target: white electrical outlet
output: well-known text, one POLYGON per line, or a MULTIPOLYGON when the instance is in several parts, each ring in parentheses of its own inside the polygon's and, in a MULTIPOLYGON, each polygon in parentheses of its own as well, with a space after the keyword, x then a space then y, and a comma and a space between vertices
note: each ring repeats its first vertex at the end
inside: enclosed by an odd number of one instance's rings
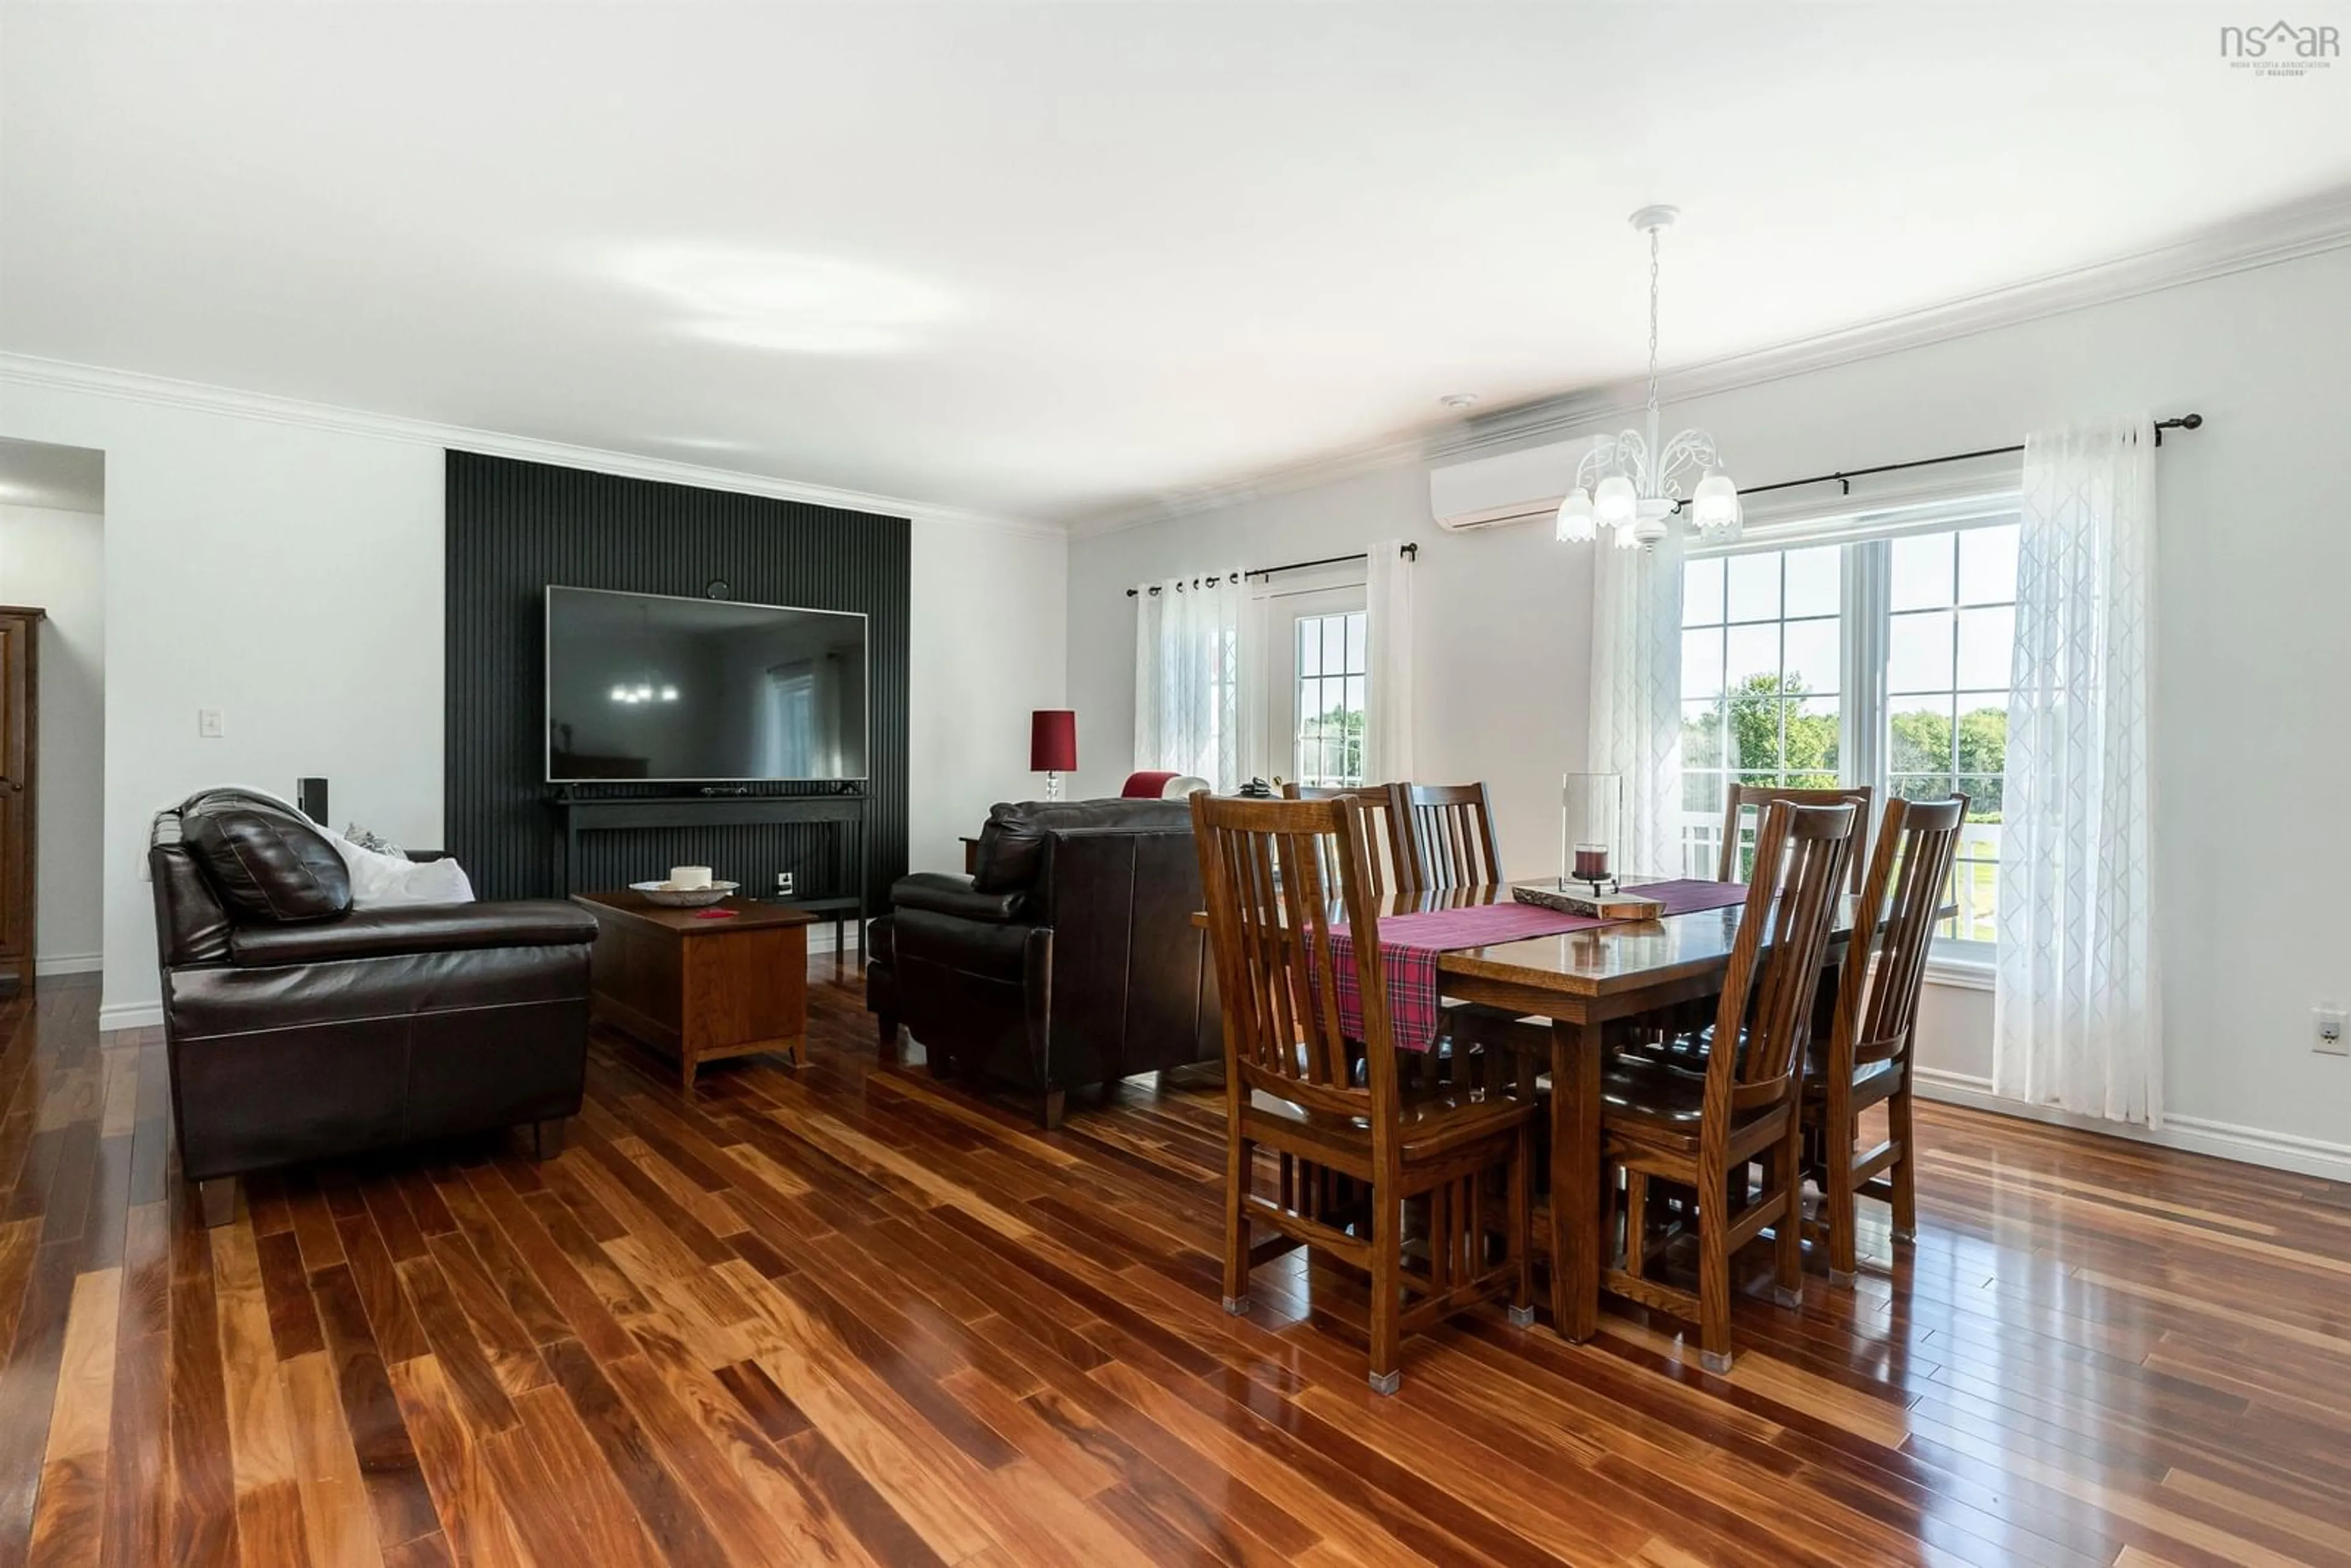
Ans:
POLYGON ((778 896, 789 898, 794 895, 796 880, 794 872, 777 872, 777 892, 778 896))
POLYGON ((2351 1054, 2351 1040, 2346 1040, 2346 1017, 2345 1009, 2333 1006, 2322 1006, 2314 1009, 2314 1039, 2313 1049, 2317 1053, 2343 1056, 2351 1054))
POLYGON ((201 738, 221 738, 225 737, 225 721, 223 710, 206 707, 198 709, 198 732, 201 738))

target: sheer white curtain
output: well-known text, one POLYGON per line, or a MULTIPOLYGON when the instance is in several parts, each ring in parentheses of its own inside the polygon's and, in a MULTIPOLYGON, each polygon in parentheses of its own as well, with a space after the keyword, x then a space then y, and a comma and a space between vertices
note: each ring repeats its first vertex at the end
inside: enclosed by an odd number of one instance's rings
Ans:
POLYGON ((1994 1088, 2000 1095, 2111 1120, 2160 1125, 2163 1071, 2152 891, 2150 739, 2156 510, 2153 429, 2144 414, 2032 436, 2026 446, 2000 859, 1994 1088))
POLYGON ((1401 553, 1403 541, 1390 538, 1369 545, 1366 559, 1366 597, 1369 667, 1368 708, 1365 723, 1364 779, 1374 783, 1411 780, 1415 776, 1413 717, 1414 604, 1415 559, 1401 553))
POLYGON ((1164 769, 1207 779, 1218 792, 1229 792, 1239 785, 1241 720, 1239 709, 1240 640, 1243 598, 1237 574, 1219 574, 1217 580, 1186 578, 1139 585, 1137 603, 1134 768, 1139 770, 1164 769))
POLYGON ((1652 549, 1620 550, 1604 535, 1593 552, 1593 637, 1588 769, 1623 776, 1626 812, 1620 863, 1628 873, 1680 875, 1684 863, 1680 830, 1681 635, 1683 554, 1677 529, 1652 549))

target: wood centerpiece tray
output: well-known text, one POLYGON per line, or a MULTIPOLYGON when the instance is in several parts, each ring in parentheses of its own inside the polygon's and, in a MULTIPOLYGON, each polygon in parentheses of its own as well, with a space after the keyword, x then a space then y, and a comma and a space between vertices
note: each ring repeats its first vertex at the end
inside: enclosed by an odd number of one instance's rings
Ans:
POLYGON ((1625 891, 1594 893, 1588 885, 1548 882, 1513 884, 1513 897, 1519 901, 1570 913, 1610 920, 1655 920, 1662 917, 1666 907, 1662 901, 1625 891))

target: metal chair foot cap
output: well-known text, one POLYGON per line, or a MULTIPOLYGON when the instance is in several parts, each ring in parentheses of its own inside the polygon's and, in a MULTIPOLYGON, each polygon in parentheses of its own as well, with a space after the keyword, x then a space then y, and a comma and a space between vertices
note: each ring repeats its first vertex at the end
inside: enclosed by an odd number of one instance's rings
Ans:
POLYGON ((1802 1307, 1802 1294, 1801 1289, 1774 1287, 1772 1292, 1774 1301, 1782 1307, 1793 1309, 1802 1307))
POLYGON ((1400 1371, 1393 1371, 1384 1374, 1371 1373, 1368 1379, 1371 1389, 1376 1394, 1386 1396, 1395 1394, 1400 1386, 1401 1377, 1400 1371))
POLYGON ((1733 1356, 1731 1353, 1701 1352, 1700 1359, 1701 1364, 1706 1371, 1716 1374, 1727 1374, 1732 1369, 1733 1356))
POLYGON ((1513 1306, 1508 1309, 1509 1321, 1516 1327, 1531 1327, 1535 1321, 1535 1310, 1532 1306, 1522 1307, 1513 1306))
POLYGON ((1856 1271, 1831 1269, 1827 1274, 1832 1287, 1849 1288, 1855 1284, 1856 1271))
POLYGON ((1222 1302, 1225 1312, 1233 1315, 1243 1315, 1249 1312, 1251 1305, 1250 1298, 1245 1296, 1236 1297, 1224 1297, 1222 1302))

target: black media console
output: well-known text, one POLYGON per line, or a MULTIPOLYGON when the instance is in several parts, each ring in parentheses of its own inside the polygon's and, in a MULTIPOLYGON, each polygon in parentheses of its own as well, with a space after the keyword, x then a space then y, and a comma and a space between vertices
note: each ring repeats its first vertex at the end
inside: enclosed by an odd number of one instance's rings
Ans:
MULTIPOLYGON (((573 869, 579 862, 579 838, 584 832, 613 830, 815 823, 831 828, 834 874, 825 884, 836 888, 850 881, 842 873, 854 864, 853 894, 774 901, 832 916, 836 964, 845 951, 842 925, 853 919, 859 931, 862 959, 870 864, 869 794, 861 789, 826 794, 775 795, 716 793, 679 796, 585 796, 564 789, 549 799, 559 828, 556 883, 561 897, 574 893, 573 869)), ((745 889, 749 896, 766 898, 768 890, 745 889)))

